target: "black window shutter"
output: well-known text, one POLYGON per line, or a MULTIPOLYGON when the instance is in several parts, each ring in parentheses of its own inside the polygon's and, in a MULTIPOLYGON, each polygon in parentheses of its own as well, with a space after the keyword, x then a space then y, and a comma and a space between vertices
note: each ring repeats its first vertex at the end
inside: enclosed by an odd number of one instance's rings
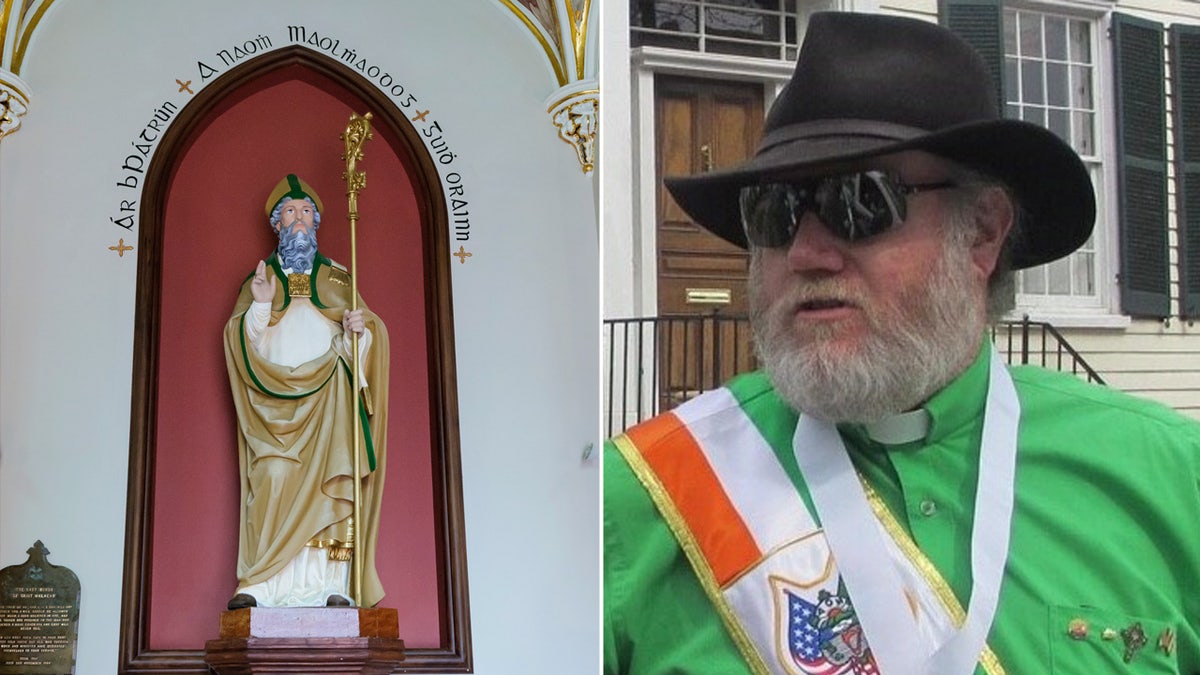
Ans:
POLYGON ((1175 136, 1176 200, 1178 235, 1180 298, 1180 316, 1184 319, 1200 318, 1200 26, 1173 25, 1170 31, 1171 68, 1173 91, 1173 109, 1175 136))
POLYGON ((1117 157, 1121 273, 1120 283, 1123 312, 1133 316, 1164 318, 1169 316, 1169 285, 1165 86, 1165 73, 1162 24, 1114 12, 1112 19, 1116 93, 1117 157))
POLYGON ((1003 75, 1004 71, 1003 16, 1001 0, 938 0, 939 22, 959 35, 979 53, 987 66, 995 85, 995 95, 997 110, 1002 112, 1005 104, 1003 75))

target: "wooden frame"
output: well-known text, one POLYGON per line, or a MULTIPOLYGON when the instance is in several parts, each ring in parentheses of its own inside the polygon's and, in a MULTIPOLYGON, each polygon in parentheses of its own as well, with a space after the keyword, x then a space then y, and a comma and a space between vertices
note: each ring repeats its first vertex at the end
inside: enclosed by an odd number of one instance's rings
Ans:
POLYGON ((437 648, 406 648, 404 665, 395 672, 472 672, 467 575, 460 458, 447 208, 435 164, 420 136, 394 102, 358 74, 341 63, 300 46, 291 46, 260 56, 230 70, 196 94, 163 135, 145 176, 140 224, 132 382, 129 473, 119 656, 119 673, 209 673, 201 650, 153 650, 148 647, 149 572, 153 554, 153 488, 156 451, 157 387, 163 246, 162 232, 171 177, 199 124, 238 87, 269 73, 300 66, 332 80, 371 105, 376 127, 383 127, 404 145, 414 163, 412 174, 426 247, 423 253, 426 272, 425 304, 429 317, 426 325, 431 417, 437 561, 441 583, 439 595, 441 644, 437 648))

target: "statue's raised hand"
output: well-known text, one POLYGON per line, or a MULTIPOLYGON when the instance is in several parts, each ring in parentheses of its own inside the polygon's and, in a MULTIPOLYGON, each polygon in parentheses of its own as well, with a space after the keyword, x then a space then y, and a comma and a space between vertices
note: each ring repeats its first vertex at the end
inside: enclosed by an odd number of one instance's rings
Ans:
POLYGON ((276 280, 274 274, 268 274, 267 267, 264 261, 259 261, 251 284, 251 291, 253 299, 257 302, 264 302, 269 303, 273 301, 276 290, 276 280))

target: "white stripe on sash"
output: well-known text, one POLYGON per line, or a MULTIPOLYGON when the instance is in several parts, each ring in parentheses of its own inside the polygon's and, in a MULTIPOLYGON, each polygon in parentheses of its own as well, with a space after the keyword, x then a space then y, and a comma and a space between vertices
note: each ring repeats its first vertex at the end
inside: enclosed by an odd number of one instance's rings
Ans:
POLYGON ((784 470, 773 450, 727 388, 719 388, 689 401, 673 411, 690 430, 732 503, 742 518, 763 555, 790 541, 812 534, 818 528, 796 488, 784 470))

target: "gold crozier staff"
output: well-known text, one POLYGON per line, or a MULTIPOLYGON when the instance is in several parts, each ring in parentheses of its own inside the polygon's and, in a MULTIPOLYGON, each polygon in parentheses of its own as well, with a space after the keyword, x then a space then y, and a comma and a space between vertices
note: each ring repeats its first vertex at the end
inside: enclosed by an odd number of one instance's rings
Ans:
MULTIPOLYGON (((351 244, 351 285, 352 311, 358 309, 356 229, 358 219, 357 200, 358 192, 365 188, 366 179, 365 172, 356 170, 357 162, 363 159, 363 144, 372 137, 370 130, 371 112, 361 116, 353 112, 349 123, 341 137, 345 144, 345 152, 342 157, 346 162, 346 169, 343 176, 347 183, 348 210, 351 244)), ((351 449, 355 479, 353 483, 353 516, 348 533, 354 542, 351 592, 356 605, 362 606, 363 557, 359 537, 363 523, 361 515, 362 489, 360 448, 361 438, 361 424, 359 423, 363 401, 360 396, 361 367, 357 332, 352 336, 354 420, 354 434, 351 449)))

